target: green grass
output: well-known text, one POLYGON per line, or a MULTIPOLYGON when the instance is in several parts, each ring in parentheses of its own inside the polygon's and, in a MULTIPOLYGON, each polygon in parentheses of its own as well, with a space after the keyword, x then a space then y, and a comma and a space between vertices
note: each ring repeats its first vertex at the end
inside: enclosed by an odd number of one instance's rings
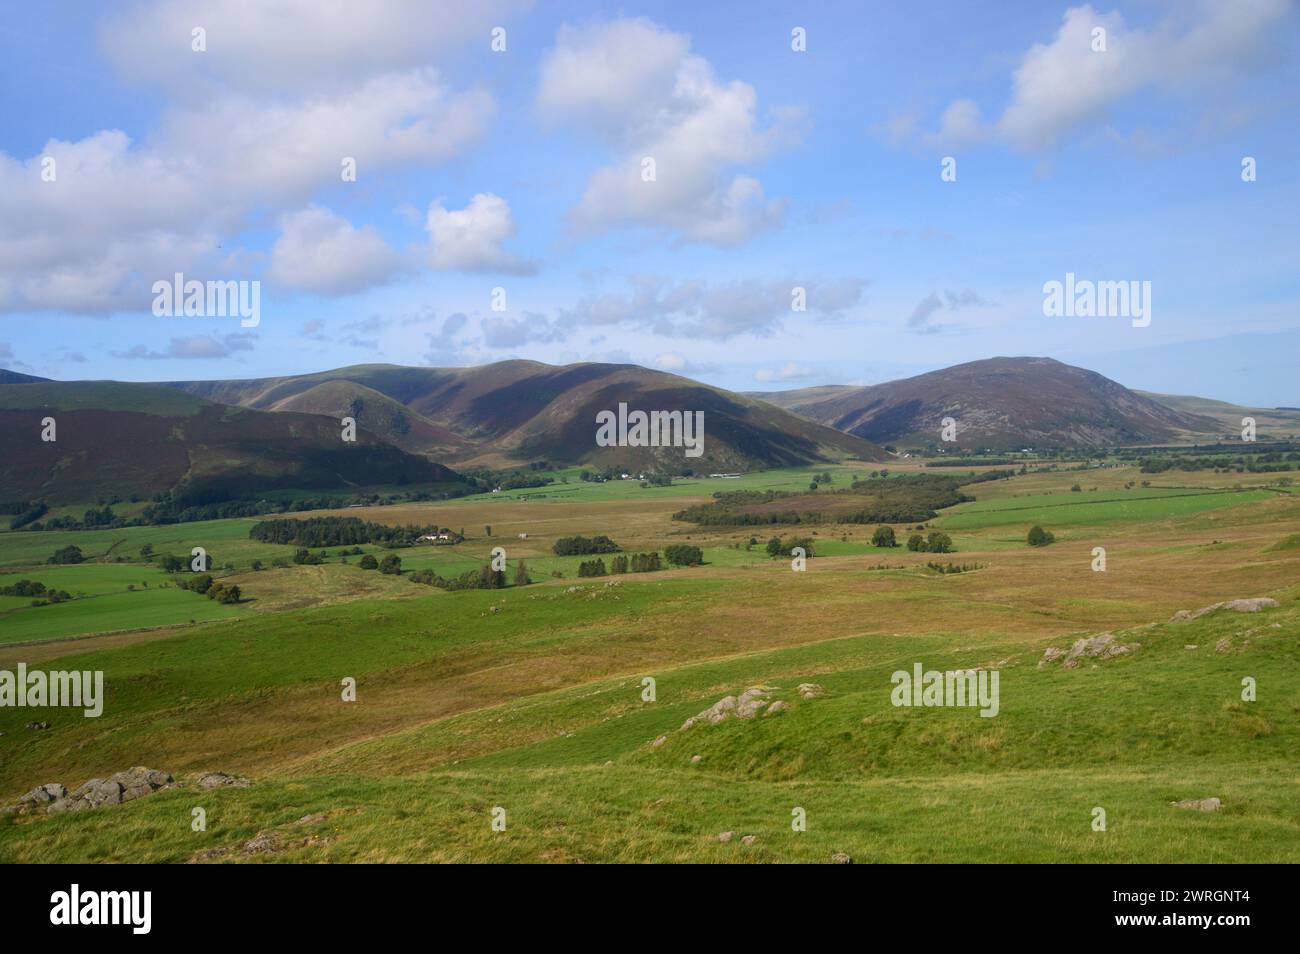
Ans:
POLYGON ((245 608, 220 604, 203 596, 173 587, 106 594, 48 606, 11 609, 0 614, 0 645, 92 634, 143 629, 228 618, 236 615, 245 608))
POLYGON ((1010 525, 1038 523, 1048 527, 1147 523, 1270 499, 1273 495, 1268 490, 1202 492, 1184 491, 1155 494, 1148 490, 1143 497, 1136 491, 1126 492, 1126 497, 1116 494, 1064 493, 1022 498, 1008 498, 982 503, 978 501, 950 508, 931 524, 946 530, 969 530, 1010 525))
MULTIPOLYGON (((1293 600, 1282 609, 1255 616, 1224 613, 1122 635, 1143 644, 1133 655, 1073 670, 1036 668, 1041 649, 1010 644, 961 649, 962 636, 851 638, 651 672, 658 680, 658 702, 642 702, 639 677, 616 678, 485 709, 337 750, 296 771, 260 780, 251 788, 202 794, 187 786, 121 807, 0 827, 0 861, 184 861, 200 850, 225 850, 233 860, 675 861, 823 861, 843 850, 859 861, 1295 862, 1300 856, 1300 787, 1292 756, 1300 745, 1300 689, 1292 678, 1300 659, 1300 605, 1293 600), (1003 652, 1000 715, 984 720, 973 709, 897 709, 889 703, 890 672, 919 660, 931 668, 989 663, 1003 652), (726 694, 761 682, 792 707, 776 717, 678 731, 681 721, 726 694), (247 856, 239 845, 264 830, 279 833, 286 847, 270 856, 247 856), (1224 811, 1213 814, 1175 810, 1169 801, 1211 795, 1224 799, 1224 811), (800 700, 792 689, 809 679, 829 690, 821 699, 800 700), (209 831, 197 835, 188 826, 194 804, 208 808, 209 831), (1239 701, 1242 674, 1258 679, 1259 701, 1239 701), (506 808, 507 832, 491 832, 490 811, 506 808), (806 809, 808 832, 791 831, 791 810, 806 809), (1107 811, 1107 832, 1090 828, 1096 806, 1107 811), (1211 647, 1226 636, 1234 650, 1218 654, 1211 647), (309 812, 328 815, 320 824, 299 822, 309 812), (715 835, 730 829, 737 839, 721 845, 715 835), (753 833, 758 844, 741 847, 738 836, 753 833)), ((211 672, 211 659, 194 658, 181 698, 215 697, 226 691, 258 692, 329 667, 303 660, 304 674, 272 666, 250 685, 247 672, 211 672)), ((381 649, 400 665, 404 641, 385 638, 381 649)), ((344 668, 365 664, 356 656, 336 660, 344 668)))
MULTIPOLYGON (((865 564, 904 558, 821 526, 808 574, 793 574, 763 551, 769 527, 751 552, 720 541, 749 538, 748 528, 715 534, 671 525, 705 548, 706 565, 678 572, 577 580, 579 557, 525 556, 535 579, 562 569, 564 584, 450 593, 346 566, 304 567, 251 575, 247 596, 306 588, 343 594, 346 601, 260 614, 257 603, 231 608, 156 582, 169 579, 153 566, 97 562, 75 567, 23 566, 33 537, 43 555, 71 541, 112 555, 152 541, 158 553, 187 553, 191 539, 238 563, 293 551, 247 541, 248 519, 87 534, 0 533, 1 580, 36 579, 86 598, 37 609, 0 598, 0 651, 19 621, 47 639, 126 619, 153 626, 209 608, 236 618, 159 637, 69 644, 48 668, 103 670, 107 697, 101 718, 47 709, 48 731, 26 730, 32 711, 0 708, 0 805, 38 782, 76 783, 139 763, 177 773, 179 787, 118 807, 61 816, 0 816, 0 862, 69 861, 823 861, 842 850, 859 862, 1300 862, 1300 680, 1300 588, 1288 580, 1297 526, 1271 492, 1178 493, 1154 488, 989 499, 954 508, 935 521, 964 545, 987 547, 987 570, 944 578, 913 569, 873 574, 865 564), (1088 526, 1148 526, 1132 561, 1094 579, 1054 548, 1006 553, 988 539, 1031 521, 1076 533, 1088 526), (978 666, 1000 670, 1000 713, 986 720, 974 709, 892 707, 890 674, 918 662, 937 670, 978 666), (1133 654, 1069 670, 1037 665, 1047 645, 1066 647, 1098 622, 1139 647, 1133 654), (764 685, 790 708, 774 717, 680 730, 684 719, 751 685, 764 685), (1194 600, 1203 579, 1207 597, 1273 595, 1283 606, 1254 615, 1217 611, 1191 623, 1169 623, 1169 587, 1194 600), (250 789, 198 792, 192 778, 206 770, 239 770, 255 779, 250 789), (1221 813, 1176 811, 1170 800, 1220 796, 1221 813), (265 831, 282 839, 279 851, 247 856, 241 844, 265 831), (803 700, 794 688, 807 680, 826 687, 825 697, 803 700), (357 679, 358 702, 339 700, 342 678, 357 679), (191 831, 191 808, 207 808, 208 831, 191 831), (808 832, 790 830, 792 808, 807 809, 808 832), (507 809, 507 831, 490 830, 492 807, 507 809), (1213 524, 1217 548, 1195 538, 1199 523, 1213 524), (1240 699, 1245 676, 1257 681, 1258 701, 1240 699), (1106 809, 1108 831, 1091 830, 1094 808, 1106 809), (656 679, 657 699, 643 701, 643 677, 656 679)), ((550 542, 506 537, 395 551, 407 570, 431 566, 444 576, 480 566, 499 542, 514 561, 550 542)), ((586 493, 653 493, 625 485, 582 485, 586 493)))
POLYGON ((247 608, 223 605, 176 586, 176 580, 152 566, 89 563, 73 566, 38 566, 29 571, 0 575, 0 586, 10 585, 23 578, 43 582, 48 589, 64 590, 76 598, 70 602, 32 607, 32 598, 0 597, 0 645, 117 631, 132 630, 228 618, 247 608))
POLYGON ((567 468, 541 474, 555 478, 556 482, 544 487, 513 490, 462 497, 459 502, 480 502, 486 500, 517 500, 522 497, 534 500, 571 502, 639 499, 652 500, 664 498, 707 497, 714 493, 744 490, 806 490, 815 475, 829 471, 834 479, 831 488, 847 487, 856 479, 863 479, 881 464, 847 464, 773 469, 746 473, 737 478, 675 477, 671 486, 642 488, 638 479, 583 482, 578 476, 582 468, 567 468), (568 483, 559 483, 560 478, 566 479, 568 483))
POLYGON ((245 564, 254 557, 269 561, 270 556, 291 556, 294 548, 268 545, 248 539, 248 531, 257 519, 239 518, 159 526, 140 526, 109 529, 55 531, 17 531, 0 533, 0 566, 29 566, 43 563, 58 549, 71 544, 77 545, 88 560, 122 557, 139 560, 139 549, 146 544, 152 545, 156 555, 173 554, 188 557, 193 546, 203 546, 221 561, 232 560, 245 564))

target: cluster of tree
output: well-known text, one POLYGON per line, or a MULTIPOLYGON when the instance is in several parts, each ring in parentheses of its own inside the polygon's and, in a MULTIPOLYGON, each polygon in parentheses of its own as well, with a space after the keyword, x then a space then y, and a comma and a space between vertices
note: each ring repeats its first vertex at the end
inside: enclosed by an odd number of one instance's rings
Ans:
POLYGON ((388 554, 378 561, 373 555, 365 554, 358 562, 358 566, 363 569, 370 570, 378 569, 381 574, 390 575, 401 575, 401 558, 394 554, 388 554))
POLYGON ((893 528, 888 526, 879 526, 873 534, 872 541, 872 546, 880 548, 892 548, 898 545, 893 528))
POLYGON ((593 560, 583 561, 579 564, 578 573, 578 577, 595 577, 607 575, 607 570, 603 559, 598 558, 593 560))
POLYGON ((984 568, 985 565, 976 563, 966 564, 956 564, 950 563, 942 564, 932 561, 927 563, 926 567, 931 570, 941 574, 952 574, 965 572, 984 568))
POLYGON ((695 505, 673 514, 673 518, 705 526, 821 523, 832 522, 851 524, 872 523, 917 523, 934 517, 939 509, 973 499, 957 489, 964 485, 1013 476, 1012 470, 996 470, 980 475, 953 476, 934 474, 905 475, 888 480, 858 480, 849 488, 818 494, 814 497, 790 491, 735 491, 715 493, 713 503, 695 505), (782 500, 791 501, 788 508, 779 505, 782 500))
POLYGON ((10 522, 10 529, 19 529, 32 523, 48 512, 48 505, 42 501, 36 503, 17 513, 10 522))
POLYGON ((1028 532, 1027 537, 1027 541, 1030 546, 1038 547, 1049 545, 1055 541, 1054 534, 1038 525, 1034 525, 1028 532))
POLYGON ((914 552, 923 552, 946 553, 953 551, 951 538, 945 533, 933 531, 926 537, 919 533, 910 534, 907 544, 908 550, 914 552))
POLYGON ((340 517, 333 516, 303 519, 285 518, 262 521, 255 523, 248 533, 251 539, 274 544, 290 544, 315 548, 327 546, 350 546, 363 543, 371 543, 390 548, 412 546, 421 536, 437 532, 437 527, 421 527, 413 525, 398 527, 368 522, 355 517, 340 517))
MULTIPOLYGON (((190 558, 168 554, 159 556, 156 561, 159 567, 165 572, 173 574, 192 569, 192 562, 190 558)), ((211 554, 206 554, 206 564, 202 565, 202 570, 211 570, 216 564, 211 554)))
MULTIPOLYGON (((225 491, 210 489, 195 491, 183 489, 158 493, 137 517, 126 519, 114 512, 100 500, 100 509, 87 511, 81 520, 67 515, 40 522, 49 509, 44 502, 13 501, 0 504, 0 514, 12 514, 10 529, 45 530, 74 530, 101 527, 117 528, 134 526, 163 525, 219 519, 236 518, 357 506, 375 506, 448 499, 489 490, 498 484, 486 480, 479 482, 469 481, 440 491, 420 490, 386 494, 327 495, 286 499, 244 498, 230 499, 225 491)), ((141 499, 132 494, 132 503, 141 499)))
POLYGON ((139 518, 125 522, 121 525, 167 525, 176 523, 339 508, 353 506, 380 506, 400 503, 451 499, 491 488, 467 483, 437 491, 415 489, 401 493, 380 494, 328 495, 271 500, 263 498, 227 499, 221 491, 205 491, 201 493, 167 491, 154 496, 152 503, 143 510, 139 518))
POLYGON ((514 472, 501 479, 496 486, 503 490, 527 489, 543 487, 553 483, 553 479, 545 476, 532 475, 521 472, 514 472))
POLYGON ((936 468, 968 466, 999 466, 1014 465, 1018 460, 1004 457, 974 457, 964 456, 955 458, 950 458, 926 462, 925 467, 936 468))
POLYGON ((23 579, 14 584, 0 587, 0 596, 32 597, 32 606, 40 606, 67 601, 73 598, 67 591, 48 589, 42 582, 23 579))
POLYGON ((703 561, 703 553, 700 547, 687 544, 675 544, 664 547, 664 557, 667 562, 676 566, 684 566, 701 565, 703 561))
POLYGON ((601 470, 595 471, 584 469, 579 472, 579 480, 586 482, 602 482, 620 479, 624 471, 619 468, 611 466, 607 466, 601 470))
POLYGON ((1124 460, 1140 460, 1148 457, 1165 456, 1176 457, 1181 456, 1212 455, 1239 458, 1244 454, 1255 455, 1286 455, 1285 459, 1300 460, 1300 441, 1257 441, 1245 447, 1239 438, 1230 441, 1204 445, 1198 444, 1180 448, 1173 448, 1161 446, 1135 446, 1116 448, 1112 452, 1114 456, 1124 460))
POLYGON ((232 604, 240 602, 241 598, 240 588, 237 584, 226 585, 213 579, 211 575, 206 573, 195 574, 191 580, 178 582, 178 587, 189 590, 224 604, 232 604))
POLYGON ((589 538, 579 535, 557 539, 552 548, 554 553, 559 556, 601 554, 618 552, 621 548, 606 535, 599 535, 589 538))
POLYGON ((610 574, 623 574, 629 572, 652 572, 662 569, 662 563, 658 551, 653 551, 649 553, 636 553, 628 555, 619 554, 611 559, 610 574))
POLYGON ((52 564, 78 564, 84 562, 85 558, 79 547, 75 545, 67 545, 56 550, 50 558, 48 558, 47 563, 52 564))
POLYGON ((648 474, 640 483, 641 488, 658 487, 672 486, 672 476, 665 474, 648 474))
MULTIPOLYGON (((475 589, 497 589, 506 587, 506 575, 504 571, 493 569, 489 563, 476 570, 471 570, 451 579, 443 578, 430 569, 423 569, 412 572, 410 578, 412 582, 434 586, 451 591, 475 589)), ((516 574, 516 585, 520 585, 517 569, 516 574)), ((524 574, 524 581, 528 582, 526 568, 524 574)))
POLYGON ((1277 452, 1263 454, 1213 457, 1169 456, 1143 458, 1140 463, 1140 473, 1157 474, 1172 470, 1187 472, 1214 470, 1259 473, 1285 472, 1297 469, 1295 461, 1300 459, 1300 454, 1284 454, 1277 452))
POLYGON ((764 506, 774 501, 796 497, 794 493, 786 491, 731 491, 713 493, 714 502, 706 504, 696 504, 673 514, 673 519, 690 522, 703 526, 752 526, 817 522, 819 515, 811 511, 801 514, 794 509, 782 510, 768 509, 764 506))
POLYGON ((481 469, 461 472, 460 476, 466 481, 471 493, 483 493, 498 488, 505 490, 533 488, 545 486, 554 482, 553 477, 541 476, 536 472, 552 469, 553 465, 546 460, 530 462, 527 466, 527 472, 522 469, 502 470, 481 469))
POLYGON ((772 557, 785 556, 790 556, 795 547, 802 547, 806 556, 811 557, 815 555, 814 540, 810 537, 802 537, 792 536, 785 540, 778 536, 773 536, 767 543, 765 549, 767 554, 772 557))

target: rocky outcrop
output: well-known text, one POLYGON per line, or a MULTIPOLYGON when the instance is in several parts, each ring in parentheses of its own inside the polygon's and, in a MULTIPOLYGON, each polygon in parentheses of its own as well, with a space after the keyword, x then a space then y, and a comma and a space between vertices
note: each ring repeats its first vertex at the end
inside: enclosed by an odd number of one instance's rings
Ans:
POLYGON ((172 774, 163 771, 137 766, 104 779, 96 778, 88 780, 70 793, 61 783, 48 783, 37 787, 24 794, 13 808, 20 812, 43 811, 50 814, 94 809, 110 805, 121 804, 153 793, 172 784, 172 774))
POLYGON ((237 787, 242 788, 247 787, 252 783, 246 778, 234 776, 221 772, 212 772, 201 775, 198 780, 198 785, 201 789, 210 790, 225 787, 237 787))
MULTIPOLYGON (((49 783, 37 786, 20 797, 18 803, 5 809, 9 813, 28 813, 42 811, 49 814, 84 811, 125 803, 174 786, 175 782, 171 773, 141 766, 136 766, 104 778, 91 778, 70 792, 61 783, 49 783)), ((247 787, 252 783, 246 778, 232 776, 219 771, 200 775, 196 782, 200 789, 209 790, 224 787, 247 787)))
POLYGON ((1222 805, 1221 800, 1215 797, 1200 799, 1187 799, 1169 803, 1176 808, 1198 810, 1208 812, 1215 812, 1220 810, 1222 805))
POLYGON ((1130 653, 1141 647, 1138 643, 1121 644, 1112 633, 1103 633, 1095 636, 1082 638, 1073 643, 1068 653, 1056 647, 1048 647, 1039 663, 1039 669, 1063 657, 1062 667, 1068 669, 1078 668, 1082 659, 1091 659, 1104 660, 1130 653))
POLYGON ((1279 605, 1276 600, 1269 598, 1249 598, 1219 602, 1194 611, 1180 610, 1171 618, 1170 622, 1181 622, 1194 620, 1211 612, 1222 609, 1244 613, 1250 613, 1259 612, 1264 609, 1275 608, 1279 605))
POLYGON ((733 716, 740 719, 752 719, 769 704, 770 691, 761 687, 751 687, 743 692, 739 697, 730 695, 723 698, 698 714, 686 720, 681 727, 682 732, 704 722, 711 725, 719 724, 733 716))

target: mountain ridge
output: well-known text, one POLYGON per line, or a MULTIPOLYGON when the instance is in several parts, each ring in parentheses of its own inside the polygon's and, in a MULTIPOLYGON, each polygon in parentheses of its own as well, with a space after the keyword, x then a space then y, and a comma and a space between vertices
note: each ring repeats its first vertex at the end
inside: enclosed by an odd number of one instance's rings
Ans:
MULTIPOLYGON (((299 405, 313 389, 334 385, 336 406, 351 390, 364 401, 367 392, 403 406, 413 418, 461 441, 459 446, 448 436, 439 449, 451 464, 504 467, 532 460, 674 470, 693 465, 677 448, 599 448, 595 443, 597 411, 614 409, 621 403, 645 410, 706 412, 704 455, 698 461, 701 468, 736 469, 818 463, 845 456, 884 461, 889 455, 871 442, 804 419, 764 402, 679 376, 634 365, 585 362, 559 366, 521 359, 464 368, 426 368, 381 364, 358 365, 304 375, 224 381, 173 381, 164 385, 206 398, 257 409, 278 410, 299 405)), ((364 406, 357 423, 368 424, 364 406)))
POLYGON ((956 447, 1012 450, 1024 448, 1106 446, 1174 441, 1192 434, 1218 434, 1222 423, 1208 416, 1176 410, 1129 389, 1100 374, 1045 357, 993 357, 879 384, 860 387, 828 386, 763 394, 761 398, 817 421, 880 443, 908 443, 921 447, 944 446, 941 434, 946 417, 956 421, 956 447))

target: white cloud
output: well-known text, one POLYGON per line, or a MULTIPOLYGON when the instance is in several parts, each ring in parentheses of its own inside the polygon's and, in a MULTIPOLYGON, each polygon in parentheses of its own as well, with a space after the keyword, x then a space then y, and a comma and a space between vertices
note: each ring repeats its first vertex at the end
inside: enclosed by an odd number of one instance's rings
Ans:
POLYGON ((836 318, 861 301, 867 282, 861 279, 760 281, 752 278, 717 285, 695 280, 675 283, 652 277, 633 278, 631 292, 586 296, 561 317, 570 324, 603 326, 616 325, 635 327, 665 336, 723 341, 746 333, 765 338, 777 331, 787 318, 836 318), (794 288, 804 288, 807 312, 793 312, 794 288))
POLYGON ((927 137, 927 141, 932 145, 946 147, 958 147, 968 145, 984 139, 988 134, 981 124, 979 105, 968 99, 961 99, 953 102, 945 110, 940 121, 940 128, 937 133, 927 137))
MULTIPOLYGON (((461 363, 465 352, 459 345, 457 337, 465 329, 469 319, 462 313, 458 312, 447 316, 442 322, 438 331, 425 334, 428 348, 424 355, 426 362, 432 366, 453 366, 461 363)), ((432 312, 426 308, 417 318, 418 323, 434 322, 436 320, 432 312)))
MULTIPOLYGON (((428 4, 411 0, 378 0, 361 14, 350 4, 297 0, 255 5, 229 0, 139 3, 114 16, 100 37, 106 53, 124 76, 148 80, 168 97, 157 127, 135 142, 121 130, 105 129, 73 142, 50 140, 38 154, 22 159, 0 153, 0 312, 48 310, 100 313, 148 308, 152 281, 179 271, 193 278, 249 279, 252 257, 238 247, 238 235, 263 217, 300 210, 322 190, 340 184, 343 158, 355 158, 360 179, 395 168, 437 164, 459 155, 486 129, 495 111, 494 99, 483 89, 454 90, 429 61, 480 37, 486 50, 488 29, 519 3, 428 4), (191 51, 190 30, 200 26, 207 30, 208 52, 191 51), (54 181, 42 179, 44 157, 56 161, 54 181)), ((376 243, 366 232, 334 237, 368 254, 364 266, 375 268, 376 243)), ((303 274, 303 285, 349 291, 361 281, 344 276, 331 283, 303 274)), ((294 274, 285 245, 280 275, 294 274)))
POLYGON ((1087 4, 1067 9, 1057 33, 1050 42, 1036 44, 1026 51, 1013 74, 1010 101, 996 122, 983 124, 977 104, 965 99, 952 102, 943 113, 938 131, 921 139, 929 145, 964 145, 990 136, 1026 152, 1050 149, 1083 127, 1105 121, 1120 101, 1146 90, 1186 95, 1225 85, 1256 68, 1262 58, 1261 52, 1277 35, 1279 22, 1292 12, 1287 0, 1238 0, 1232 3, 1191 0, 1177 6, 1178 15, 1152 28, 1129 27, 1118 10, 1103 14, 1087 4), (1093 30, 1105 30, 1105 52, 1093 50, 1093 30))
POLYGON ((563 27, 542 63, 537 106, 546 119, 585 127, 606 142, 616 153, 615 161, 593 173, 571 218, 579 232, 590 234, 616 227, 639 225, 668 230, 683 240, 726 245, 738 245, 783 219, 785 202, 767 200, 760 182, 751 176, 729 172, 734 166, 760 161, 791 131, 789 113, 768 130, 760 129, 756 119, 757 96, 751 85, 738 81, 719 83, 708 61, 689 52, 689 39, 640 18, 597 23, 583 28, 563 27), (643 179, 643 158, 655 160, 655 181, 643 179))
POLYGON ((272 249, 270 279, 284 286, 328 294, 346 294, 384 283, 393 275, 399 264, 398 256, 373 227, 355 228, 346 220, 317 205, 285 216, 281 221, 281 232, 272 249))
POLYGON ((756 381, 765 382, 783 382, 802 381, 812 379, 817 376, 817 372, 811 367, 790 362, 779 368, 773 369, 759 369, 754 376, 756 381))
POLYGON ((171 339, 167 350, 162 352, 149 350, 145 345, 137 345, 125 352, 117 353, 118 358, 164 360, 171 359, 212 359, 225 358, 236 352, 252 350, 253 334, 244 332, 224 335, 220 339, 207 335, 197 335, 171 339))
POLYGON ((362 6, 342 0, 279 0, 251 3, 246 0, 152 0, 118 11, 100 31, 101 46, 121 74, 135 81, 186 94, 203 95, 215 87, 240 89, 249 92, 303 92, 345 88, 375 73, 404 70, 475 48, 487 51, 490 28, 530 3, 513 0, 369 0, 362 6), (206 53, 191 50, 191 32, 198 27, 206 31, 206 53))
POLYGON ((432 245, 429 259, 432 266, 439 269, 472 272, 530 273, 535 267, 502 248, 501 243, 514 236, 515 226, 507 201, 488 192, 475 195, 464 210, 448 210, 439 202, 431 203, 427 214, 426 226, 432 245))
POLYGON ((515 319, 498 316, 489 316, 482 319, 481 324, 485 346, 496 349, 517 347, 531 343, 551 343, 564 340, 566 332, 542 315, 527 311, 522 317, 515 319))
POLYGON ((242 94, 221 96, 196 107, 169 111, 157 137, 157 147, 170 155, 188 157, 208 189, 220 188, 228 199, 270 201, 282 207, 304 201, 315 189, 340 182, 343 157, 355 158, 359 179, 398 166, 439 163, 458 155, 485 130, 495 111, 494 99, 484 90, 453 92, 434 68, 373 76, 354 87, 325 96, 317 94, 298 99, 265 101, 242 94))
POLYGON ((932 322, 934 315, 945 309, 950 312, 971 308, 985 308, 994 307, 997 303, 986 299, 973 289, 967 288, 958 291, 947 289, 941 294, 933 292, 926 296, 917 303, 907 321, 907 327, 919 334, 939 334, 951 330, 951 326, 932 322))
POLYGON ((657 368, 664 371, 694 377, 717 372, 720 366, 713 362, 699 362, 691 360, 676 352, 667 352, 656 355, 650 362, 650 366, 657 368))

